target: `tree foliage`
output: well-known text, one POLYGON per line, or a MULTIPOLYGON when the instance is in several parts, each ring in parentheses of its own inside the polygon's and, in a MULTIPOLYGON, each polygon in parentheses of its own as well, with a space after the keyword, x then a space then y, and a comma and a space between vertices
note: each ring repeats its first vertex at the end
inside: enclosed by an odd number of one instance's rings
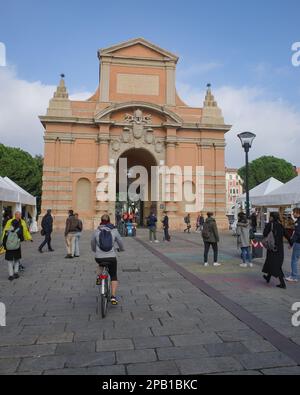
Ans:
MULTIPOLYGON (((290 163, 283 159, 281 159, 271 156, 264 156, 255 160, 249 164, 249 189, 252 189, 272 177, 273 177, 282 182, 286 183, 292 179, 297 175, 294 166, 290 163)), ((245 181, 246 175, 246 168, 244 165, 238 172, 241 178, 245 181)))
POLYGON ((43 161, 43 156, 38 156, 32 157, 30 154, 18 148, 7 147, 0 143, 0 176, 4 177, 6 176, 16 183, 32 195, 37 197, 39 202, 42 192, 42 183, 43 161))

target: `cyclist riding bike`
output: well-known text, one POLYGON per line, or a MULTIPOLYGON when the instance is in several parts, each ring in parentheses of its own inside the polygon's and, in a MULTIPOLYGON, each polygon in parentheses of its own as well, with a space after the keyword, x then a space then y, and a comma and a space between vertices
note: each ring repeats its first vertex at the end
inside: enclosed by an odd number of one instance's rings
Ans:
POLYGON ((103 215, 101 219, 100 225, 93 235, 91 242, 91 246, 92 250, 95 254, 95 261, 97 262, 99 269, 99 276, 101 273, 101 268, 104 264, 107 266, 111 279, 112 292, 111 301, 112 305, 117 305, 118 303, 116 296, 117 286, 118 288, 117 267, 117 258, 115 246, 115 243, 117 243, 119 251, 125 251, 122 239, 118 231, 110 221, 110 217, 107 215, 103 215))

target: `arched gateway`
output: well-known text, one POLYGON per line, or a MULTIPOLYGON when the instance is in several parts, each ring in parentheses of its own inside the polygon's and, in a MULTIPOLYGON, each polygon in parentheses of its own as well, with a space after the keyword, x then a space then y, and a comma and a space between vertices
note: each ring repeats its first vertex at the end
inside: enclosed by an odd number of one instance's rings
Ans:
MULTIPOLYGON (((116 171, 116 197, 118 198, 120 189, 119 168, 120 159, 127 159, 129 172, 135 166, 142 166, 148 171, 149 177, 143 188, 150 190, 150 198, 145 201, 140 200, 136 201, 142 222, 152 209, 160 217, 165 209, 169 214, 171 226, 175 228, 182 228, 186 204, 169 199, 153 201, 151 197, 150 169, 154 166, 177 166, 183 170, 186 165, 195 169, 199 166, 204 166, 204 204, 203 211, 214 211, 220 227, 226 227, 225 206, 226 199, 224 154, 225 144, 224 134, 232 127, 226 125, 209 86, 206 95, 203 108, 191 108, 181 101, 176 92, 175 79, 177 56, 143 39, 135 39, 97 52, 100 62, 100 82, 96 93, 87 101, 70 101, 63 77, 49 105, 47 115, 39 117, 45 129, 45 160, 44 164, 42 210, 52 208, 57 228, 63 228, 67 210, 76 209, 83 218, 86 228, 92 229, 97 225, 102 214, 107 211, 113 218, 117 210, 124 209, 132 202, 98 201, 97 194, 98 183, 96 175, 99 167, 109 166, 116 171), (80 191, 84 191, 89 200, 80 196, 80 191)), ((196 174, 194 169, 191 183, 195 185, 196 174)), ((191 215, 197 217, 196 212, 191 215)))

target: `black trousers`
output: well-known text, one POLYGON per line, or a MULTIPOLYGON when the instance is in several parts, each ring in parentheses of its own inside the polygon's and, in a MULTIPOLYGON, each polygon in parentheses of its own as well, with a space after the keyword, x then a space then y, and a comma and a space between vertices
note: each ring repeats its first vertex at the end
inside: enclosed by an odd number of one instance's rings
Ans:
POLYGON ((170 241, 169 228, 164 228, 164 238, 166 241, 170 241))
POLYGON ((216 243, 205 242, 204 245, 205 245, 204 256, 204 260, 206 264, 208 261, 208 255, 210 248, 210 246, 212 246, 214 254, 214 263, 217 263, 218 261, 218 244, 216 243))
POLYGON ((40 244, 39 250, 42 250, 45 245, 47 244, 48 246, 48 250, 51 250, 52 249, 51 244, 51 233, 47 233, 46 235, 45 233, 45 238, 41 245, 40 244))

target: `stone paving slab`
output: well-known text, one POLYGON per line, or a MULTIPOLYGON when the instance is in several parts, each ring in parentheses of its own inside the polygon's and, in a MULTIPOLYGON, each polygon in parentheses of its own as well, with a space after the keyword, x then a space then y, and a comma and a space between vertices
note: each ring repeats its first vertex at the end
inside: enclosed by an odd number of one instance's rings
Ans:
MULTIPOLYGON (((27 269, 18 281, 7 282, 6 265, 0 265, 0 301, 6 303, 8 327, 0 329, 0 374, 91 375, 123 375, 127 374, 168 375, 197 374, 269 374, 286 371, 297 374, 298 368, 292 361, 227 311, 138 243, 133 239, 125 239, 126 252, 119 256, 120 304, 117 308, 109 308, 108 317, 104 320, 96 314, 96 301, 97 289, 95 285, 96 267, 89 246, 90 232, 85 232, 81 240, 81 259, 69 261, 64 259, 65 251, 62 234, 53 234, 54 254, 46 253, 41 257, 34 249, 41 239, 39 235, 35 236, 35 244, 25 244, 23 250, 23 261, 27 269), (139 272, 130 272, 135 267, 139 272)), ((274 298, 275 290, 268 295, 264 286, 254 288, 257 293, 250 292, 256 280, 252 272, 250 284, 240 278, 244 272, 237 268, 236 262, 232 257, 233 251, 222 255, 229 266, 216 273, 214 268, 198 271, 199 260, 194 260, 199 248, 179 242, 175 246, 159 244, 155 247, 174 257, 183 256, 186 267, 208 278, 212 285, 224 290, 224 294, 240 297, 243 304, 263 318, 264 314, 277 328, 290 316, 285 307, 294 300, 294 290, 274 298), (273 317, 270 308, 275 299, 278 306, 279 317, 273 317)), ((285 331, 291 334, 296 343, 300 333, 285 326, 285 331)), ((141 231, 142 238, 148 233, 141 231)))
POLYGON ((243 369, 242 365, 235 359, 230 357, 218 357, 214 358, 206 358, 190 359, 175 361, 182 375, 199 375, 213 373, 226 372, 233 371, 235 372, 243 369))
POLYGON ((164 362, 158 361, 160 362, 146 363, 142 363, 129 364, 127 368, 128 374, 131 375, 138 375, 157 376, 179 375, 179 370, 176 364, 176 363, 168 361, 169 362, 164 362))

